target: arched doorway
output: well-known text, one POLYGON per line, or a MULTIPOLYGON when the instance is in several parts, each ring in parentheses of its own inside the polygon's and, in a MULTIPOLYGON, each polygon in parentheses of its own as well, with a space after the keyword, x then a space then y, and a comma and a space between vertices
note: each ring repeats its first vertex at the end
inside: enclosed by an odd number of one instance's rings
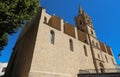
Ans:
POLYGON ((100 72, 102 73, 106 72, 105 71, 103 63, 99 63, 100 67, 100 72))

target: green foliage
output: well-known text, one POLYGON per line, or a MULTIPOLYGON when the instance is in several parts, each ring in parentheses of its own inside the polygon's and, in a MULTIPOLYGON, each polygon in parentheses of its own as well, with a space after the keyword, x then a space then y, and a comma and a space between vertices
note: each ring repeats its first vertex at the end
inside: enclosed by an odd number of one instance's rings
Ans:
POLYGON ((0 50, 4 49, 3 48, 3 46, 7 45, 8 41, 8 33, 4 33, 2 37, 0 39, 0 50))
POLYGON ((23 25, 25 20, 29 20, 30 18, 31 17, 36 13, 37 9, 39 6, 39 0, 0 0, 0 49, 3 49, 6 44, 7 44, 8 40, 8 34, 12 34, 16 32, 17 32, 17 30, 21 27, 19 26, 23 25))

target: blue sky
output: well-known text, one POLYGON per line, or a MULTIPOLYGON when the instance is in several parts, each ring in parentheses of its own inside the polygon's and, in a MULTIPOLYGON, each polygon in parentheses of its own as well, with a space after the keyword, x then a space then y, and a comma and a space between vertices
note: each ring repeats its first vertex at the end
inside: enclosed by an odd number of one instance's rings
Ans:
MULTIPOLYGON (((120 53, 120 36, 120 0, 41 0, 40 3, 41 6, 45 7, 48 13, 52 15, 55 14, 63 19, 65 20, 63 21, 68 21, 70 23, 74 25, 74 16, 77 16, 78 12, 78 6, 80 3, 80 5, 84 10, 92 19, 93 25, 95 29, 98 39, 111 47, 113 51, 113 53, 118 64, 120 64, 120 60, 118 60, 118 53, 120 53)), ((8 61, 13 48, 16 41, 21 30, 20 29, 17 33, 11 36, 9 36, 9 42, 8 44, 2 52, 2 56, 0 56, 0 61, 5 62, 7 62, 8 61)))

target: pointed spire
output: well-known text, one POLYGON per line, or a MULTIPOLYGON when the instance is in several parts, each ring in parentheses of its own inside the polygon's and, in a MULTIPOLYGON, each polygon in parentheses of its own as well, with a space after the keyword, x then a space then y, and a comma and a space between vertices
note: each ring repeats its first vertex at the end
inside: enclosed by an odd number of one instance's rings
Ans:
POLYGON ((79 15, 83 13, 83 10, 81 6, 80 5, 79 3, 79 15))

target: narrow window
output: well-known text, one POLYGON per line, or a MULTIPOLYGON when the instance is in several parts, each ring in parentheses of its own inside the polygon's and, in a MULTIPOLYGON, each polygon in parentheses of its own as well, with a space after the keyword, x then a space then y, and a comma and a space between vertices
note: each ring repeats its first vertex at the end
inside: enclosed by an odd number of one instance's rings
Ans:
POLYGON ((80 19, 80 25, 82 25, 82 21, 80 19))
POLYGON ((94 41, 92 39, 92 44, 94 47, 94 41))
POLYGON ((96 43, 96 47, 98 48, 98 43, 96 43))
POLYGON ((98 57, 100 60, 100 55, 98 53, 98 57))
POLYGON ((54 44, 55 36, 54 30, 53 32, 51 29, 50 34, 50 43, 53 44, 54 44))
POLYGON ((87 40, 83 41, 86 43, 87 43, 87 40))
POLYGON ((72 39, 69 40, 70 50, 73 51, 73 43, 72 39))
POLYGON ((113 58, 111 58, 111 59, 113 63, 114 64, 115 64, 113 58))
POLYGON ((91 33, 93 36, 93 31, 91 29, 91 33))
POLYGON ((108 60, 106 54, 105 57, 108 64, 108 60))
POLYGON ((83 48, 84 46, 84 50, 85 56, 88 56, 86 46, 84 44, 83 48))
POLYGON ((47 19, 48 18, 44 17, 44 23, 47 23, 47 19))

